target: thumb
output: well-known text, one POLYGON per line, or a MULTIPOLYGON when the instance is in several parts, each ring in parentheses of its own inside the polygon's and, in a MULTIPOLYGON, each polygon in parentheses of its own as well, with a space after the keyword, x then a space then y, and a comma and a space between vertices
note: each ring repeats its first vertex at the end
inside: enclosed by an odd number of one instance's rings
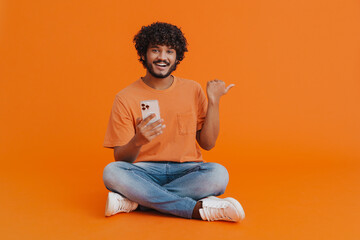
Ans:
POLYGON ((136 126, 138 126, 141 122, 142 120, 139 116, 136 120, 136 126))
POLYGON ((231 88, 235 86, 235 84, 231 84, 225 89, 225 93, 227 93, 231 88))

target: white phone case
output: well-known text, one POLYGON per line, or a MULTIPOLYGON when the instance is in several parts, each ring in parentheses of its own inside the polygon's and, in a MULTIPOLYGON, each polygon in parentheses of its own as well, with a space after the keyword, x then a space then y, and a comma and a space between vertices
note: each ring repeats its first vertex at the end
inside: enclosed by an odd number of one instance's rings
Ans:
POLYGON ((156 116, 147 124, 150 124, 160 119, 160 112, 158 100, 146 100, 140 102, 140 106, 143 120, 154 112, 156 116))

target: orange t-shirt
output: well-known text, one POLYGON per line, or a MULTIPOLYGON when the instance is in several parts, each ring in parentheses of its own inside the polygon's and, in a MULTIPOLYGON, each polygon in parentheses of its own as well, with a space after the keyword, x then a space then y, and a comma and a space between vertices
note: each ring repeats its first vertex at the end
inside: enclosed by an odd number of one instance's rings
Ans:
POLYGON ((172 161, 176 162, 203 161, 200 149, 196 141, 196 132, 202 128, 206 114, 207 108, 207 101, 204 93, 199 83, 189 80, 178 78, 174 76, 173 84, 167 89, 163 90, 157 90, 150 87, 143 82, 140 78, 117 94, 114 101, 104 141, 104 147, 112 148, 116 146, 121 146, 126 144, 132 139, 135 134, 136 119, 142 116, 140 106, 140 101, 153 100, 158 100, 160 111, 160 115, 166 126, 162 134, 158 136, 148 143, 143 145, 135 162, 148 161, 172 161))

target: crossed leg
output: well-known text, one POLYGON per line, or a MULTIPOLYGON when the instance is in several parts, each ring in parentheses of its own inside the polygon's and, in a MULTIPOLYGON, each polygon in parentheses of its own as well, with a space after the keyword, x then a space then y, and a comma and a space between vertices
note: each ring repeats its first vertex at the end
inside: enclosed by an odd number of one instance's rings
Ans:
POLYGON ((114 162, 109 164, 105 167, 103 177, 105 185, 110 191, 116 192, 141 205, 162 212, 186 218, 192 218, 194 209, 199 199, 209 196, 222 194, 225 190, 229 177, 227 171, 222 165, 215 163, 183 163, 163 165, 166 163, 157 163, 135 164, 124 162, 114 162))

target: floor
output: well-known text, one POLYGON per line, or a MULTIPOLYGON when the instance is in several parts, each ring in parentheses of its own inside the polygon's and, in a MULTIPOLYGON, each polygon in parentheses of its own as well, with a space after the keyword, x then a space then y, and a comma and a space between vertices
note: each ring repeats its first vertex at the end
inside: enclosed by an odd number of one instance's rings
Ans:
POLYGON ((86 167, 74 162, 73 167, 66 166, 60 162, 45 166, 39 158, 37 162, 19 165, 14 163, 6 165, 1 171, 1 188, 3 192, 0 199, 2 217, 0 221, 2 239, 117 239, 125 237, 129 239, 289 239, 360 239, 360 166, 356 164, 333 164, 325 166, 286 165, 243 165, 240 169, 237 165, 225 164, 230 173, 230 180, 227 191, 222 197, 232 196, 240 201, 246 211, 246 219, 240 223, 216 222, 206 222, 198 220, 189 220, 161 214, 154 211, 120 214, 107 218, 103 217, 107 193, 101 179, 104 162, 91 161, 86 167))

